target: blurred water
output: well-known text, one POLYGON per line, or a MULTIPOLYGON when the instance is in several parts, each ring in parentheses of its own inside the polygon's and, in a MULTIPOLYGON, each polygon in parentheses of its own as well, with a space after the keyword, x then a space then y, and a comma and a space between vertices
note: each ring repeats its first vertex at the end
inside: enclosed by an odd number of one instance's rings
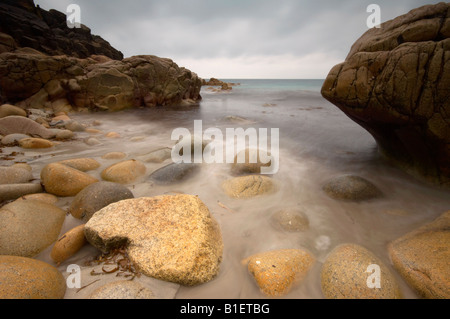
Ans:
MULTIPOLYGON (((198 195, 220 224, 225 245, 224 258, 219 276, 209 283, 196 287, 181 287, 177 298, 264 298, 240 261, 254 254, 274 249, 295 248, 307 248, 317 257, 318 261, 303 283, 291 291, 285 298, 323 298, 320 288, 320 267, 326 256, 333 248, 342 243, 357 243, 369 249, 390 266, 386 245, 391 241, 428 222, 450 209, 450 196, 448 192, 423 184, 384 162, 378 156, 376 144, 372 137, 335 107, 322 98, 319 92, 321 81, 281 81, 229 80, 242 83, 230 92, 214 94, 205 87, 202 92, 203 100, 199 107, 139 109, 116 113, 79 114, 72 117, 86 124, 99 119, 103 124, 99 127, 103 132, 114 131, 120 134, 121 138, 112 140, 99 136, 102 145, 87 146, 81 139, 90 134, 81 132, 80 140, 63 144, 54 150, 41 152, 39 157, 29 162, 36 173, 48 162, 77 157, 93 157, 102 163, 102 168, 92 174, 98 175, 111 161, 100 159, 106 152, 119 151, 127 153, 128 157, 137 159, 155 149, 172 146, 171 133, 175 128, 184 127, 193 132, 194 120, 203 120, 203 128, 216 127, 225 132, 225 128, 280 128, 280 170, 273 178, 279 190, 274 194, 247 200, 230 199, 221 189, 221 183, 231 177, 229 164, 203 164, 199 175, 183 183, 171 186, 155 186, 145 178, 129 186, 136 197, 178 193, 198 195), (355 174, 370 180, 384 192, 385 198, 365 203, 343 203, 328 198, 320 188, 328 179, 343 174, 355 174), (298 233, 285 233, 274 228, 269 217, 283 207, 296 207, 302 210, 310 221, 310 230, 298 233), (393 214, 388 211, 401 211, 403 214, 393 214)), ((397 274, 406 298, 417 297, 397 274)), ((79 222, 68 216, 64 229, 69 229, 79 222)), ((147 164, 148 175, 153 171, 167 164, 147 164)), ((71 198, 62 200, 62 205, 70 205, 71 198)))

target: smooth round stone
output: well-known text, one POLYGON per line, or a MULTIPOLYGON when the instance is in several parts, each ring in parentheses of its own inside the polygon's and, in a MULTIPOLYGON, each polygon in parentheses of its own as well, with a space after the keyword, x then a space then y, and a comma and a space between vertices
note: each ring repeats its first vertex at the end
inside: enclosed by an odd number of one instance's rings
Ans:
POLYGON ((84 233, 84 224, 79 226, 72 229, 59 238, 53 247, 50 256, 55 263, 61 263, 76 254, 87 242, 84 233))
POLYGON ((154 295, 151 290, 145 287, 141 284, 137 282, 131 281, 117 281, 105 285, 101 287, 96 290, 90 295, 90 299, 155 299, 154 295))
POLYGON ((10 166, 12 167, 0 167, 0 184, 18 184, 27 183, 33 179, 33 175, 32 174, 29 170, 15 166, 10 166))
POLYGON ((96 169, 100 167, 101 165, 99 162, 93 159, 89 158, 78 158, 74 159, 65 160, 58 162, 59 163, 73 168, 83 172, 91 171, 96 169))
POLYGON ((26 139, 31 137, 25 134, 16 133, 14 134, 10 134, 3 137, 1 141, 3 145, 11 145, 18 144, 20 140, 26 139))
POLYGON ((272 297, 281 297, 290 292, 292 288, 301 283, 309 271, 316 261, 315 257, 306 251, 298 249, 292 249, 288 250, 282 250, 272 251, 254 255, 243 262, 247 264, 248 270, 255 280, 258 286, 265 295, 272 297))
POLYGON ((184 181, 192 177, 199 171, 200 167, 199 165, 190 163, 173 163, 168 165, 157 170, 150 175, 150 180, 158 184, 172 184, 184 181))
POLYGON ((48 140, 43 139, 39 138, 26 138, 19 141, 19 146, 26 149, 41 149, 50 148, 54 146, 54 143, 48 140))
POLYGON ((63 299, 66 291, 66 282, 62 274, 54 267, 44 262, 37 260, 28 258, 13 256, 0 256, 0 299, 63 299))
POLYGON ((72 120, 64 124, 64 127, 68 130, 72 131, 73 132, 84 132, 86 128, 85 126, 84 126, 80 123, 76 121, 72 120))
POLYGON ((169 148, 164 148, 152 152, 144 156, 142 156, 142 160, 145 162, 150 163, 162 163, 167 160, 171 158, 171 151, 173 151, 169 148))
POLYGON ((120 138, 120 134, 119 134, 115 132, 110 132, 106 134, 105 137, 110 138, 120 138))
POLYGON ((128 184, 134 182, 138 178, 142 176, 146 173, 146 166, 142 162, 135 160, 129 160, 121 162, 112 165, 102 171, 101 176, 105 181, 108 181, 123 184, 128 184))
POLYGON ((10 184, 0 185, 0 202, 5 201, 18 199, 19 197, 30 194, 39 193, 43 191, 42 187, 40 184, 32 183, 28 183, 26 184, 10 184))
POLYGON ((75 136, 74 132, 73 132, 70 130, 64 129, 66 130, 59 130, 55 132, 56 134, 55 138, 58 140, 66 140, 71 139, 75 136))
POLYGON ((382 261, 371 252, 363 247, 353 244, 344 244, 335 248, 327 257, 322 267, 321 276, 321 284, 323 295, 328 299, 401 299, 402 295, 396 279, 382 261), (380 288, 370 286, 375 283, 370 276, 374 274, 372 268, 373 265, 379 267, 380 272, 379 274, 380 288))
POLYGON ((271 220, 272 223, 275 228, 289 232, 296 232, 305 231, 309 229, 309 221, 307 217, 304 213, 299 210, 294 208, 289 208, 291 209, 286 209, 279 211, 272 215, 271 220))
POLYGON ((122 200, 134 198, 133 193, 126 187, 120 184, 111 182, 98 182, 88 186, 79 193, 77 195, 72 202, 68 212, 75 218, 82 219, 86 222, 99 210, 111 204, 122 200))
POLYGON ((40 137, 46 139, 55 137, 54 133, 47 129, 43 126, 30 119, 25 117, 15 116, 8 116, 0 119, 0 134, 5 136, 11 134, 17 133, 40 137))
POLYGON ((85 144, 90 145, 88 146, 93 146, 101 144, 101 143, 98 139, 93 137, 89 137, 84 140, 85 144))
POLYGON ((41 181, 45 188, 46 192, 57 196, 66 197, 75 196, 83 189, 91 184, 98 182, 98 179, 85 173, 65 165, 57 163, 51 163, 44 167, 41 172, 41 181))
POLYGON ((8 255, 28 257, 34 257, 48 247, 58 239, 66 214, 63 210, 56 206, 39 201, 25 200, 19 200, 3 206, 0 210, 0 255, 8 255))
POLYGON ((122 152, 110 152, 102 156, 102 159, 110 160, 119 159, 123 159, 128 155, 122 152))
POLYGON ((241 199, 246 199, 262 195, 271 193, 275 190, 275 186, 271 178, 264 176, 254 175, 249 176, 237 177, 230 180, 225 181, 222 186, 226 194, 231 197, 241 199))
POLYGON ((337 200, 350 201, 363 201, 378 198, 382 196, 382 192, 373 184, 365 179, 358 176, 347 175, 335 178, 326 183, 323 187, 324 192, 330 197, 337 200))

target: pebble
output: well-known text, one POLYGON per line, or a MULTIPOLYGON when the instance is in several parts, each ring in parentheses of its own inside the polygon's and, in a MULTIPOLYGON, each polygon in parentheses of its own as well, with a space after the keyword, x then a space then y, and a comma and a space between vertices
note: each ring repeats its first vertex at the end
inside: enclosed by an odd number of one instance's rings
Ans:
POLYGON ((123 159, 128 155, 122 152, 110 152, 102 156, 102 159, 112 160, 115 159, 123 159))
POLYGON ((272 215, 271 221, 275 228, 289 232, 296 232, 305 231, 309 229, 309 221, 306 215, 301 211, 295 208, 289 208, 291 209, 286 209, 279 211, 272 215))
POLYGON ((39 138, 26 138, 19 141, 19 146, 26 149, 39 149, 50 148, 54 146, 54 143, 48 140, 43 139, 39 138))
POLYGON ((266 176, 251 175, 249 176, 237 177, 230 180, 225 181, 222 186, 226 194, 231 197, 241 199, 246 199, 261 195, 268 194, 274 191, 276 188, 272 179, 266 176))

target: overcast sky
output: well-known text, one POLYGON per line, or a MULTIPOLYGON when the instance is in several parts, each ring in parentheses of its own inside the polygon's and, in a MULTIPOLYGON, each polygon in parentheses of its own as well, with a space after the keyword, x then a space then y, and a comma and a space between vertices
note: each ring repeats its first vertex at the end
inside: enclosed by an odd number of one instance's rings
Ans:
POLYGON ((422 5, 441 2, 427 0, 235 0, 35 0, 44 10, 55 9, 65 13, 68 5, 72 3, 80 5, 81 11, 81 22, 91 28, 93 34, 99 35, 109 42, 127 57, 135 55, 148 54, 171 58, 179 65, 187 68, 204 78, 216 77, 224 79, 245 78, 290 78, 320 79, 325 78, 331 68, 344 60, 352 45, 367 29, 367 18, 372 14, 367 12, 368 5, 374 3, 380 6, 382 23, 422 5))

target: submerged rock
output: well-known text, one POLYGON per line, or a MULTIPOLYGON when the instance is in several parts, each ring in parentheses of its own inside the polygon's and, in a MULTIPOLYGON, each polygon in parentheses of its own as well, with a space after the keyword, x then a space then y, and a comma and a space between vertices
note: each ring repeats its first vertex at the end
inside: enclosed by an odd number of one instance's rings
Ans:
POLYGON ((344 244, 337 247, 329 254, 322 267, 321 276, 321 285, 324 296, 328 299, 402 299, 402 294, 395 278, 383 262, 371 252, 363 247, 352 244, 344 244), (373 269, 368 268, 373 265, 379 267, 379 287, 377 287, 376 278, 372 281, 370 276, 375 274, 373 269))
POLYGON ((60 272, 54 267, 44 262, 37 260, 28 258, 13 256, 0 256, 0 287, 0 299, 63 299, 66 291, 66 281, 60 272))
POLYGON ((157 170, 150 175, 150 180, 158 184, 171 184, 181 182, 186 180, 194 176, 199 172, 200 168, 199 164, 187 163, 173 163, 157 170))
POLYGON ((450 299, 450 270, 449 266, 450 256, 450 212, 447 212, 433 222, 418 229, 390 243, 388 247, 390 256, 395 268, 402 276, 422 297, 432 299, 450 299))
POLYGON ((274 227, 288 232, 295 232, 304 231, 309 229, 309 221, 307 217, 303 212, 299 210, 294 208, 284 209, 277 212, 271 216, 271 221, 274 227))
POLYGON ((261 167, 271 167, 271 159, 268 153, 264 151, 256 149, 246 149, 246 150, 239 152, 236 156, 233 163, 232 168, 232 174, 261 174, 261 167), (265 160, 264 157, 268 157, 265 160))
POLYGON ((89 221, 94 214, 101 209, 111 204, 122 200, 134 198, 133 193, 126 187, 120 184, 109 182, 98 182, 88 186, 79 193, 76 196, 72 202, 68 212, 74 217, 78 219, 81 219, 85 222, 89 221))
POLYGON ((330 197, 337 200, 352 201, 364 201, 373 199, 381 197, 382 193, 377 187, 367 180, 358 176, 347 175, 334 178, 327 182, 323 187, 324 192, 330 197))
POLYGON ((227 195, 234 198, 246 199, 261 195, 268 194, 272 192, 276 189, 275 185, 271 178, 264 176, 251 175, 250 176, 237 177, 226 181, 221 185, 227 195))
POLYGON ((34 257, 48 247, 57 240, 62 226, 65 219, 65 212, 61 209, 53 205, 38 201, 28 200, 19 200, 3 206, 0 210, 0 243, 0 255, 8 255, 28 257, 34 257))
POLYGON ((450 60, 448 55, 450 39, 449 3, 442 2, 437 4, 423 6, 368 31, 354 44, 344 63, 335 66, 330 72, 322 88, 322 95, 338 107, 353 120, 372 134, 378 144, 381 154, 406 171, 418 177, 445 185, 450 185, 450 150, 448 146, 450 142, 450 101, 448 93, 450 82, 450 60))
POLYGON ((244 263, 247 264, 248 270, 254 278, 258 286, 265 295, 272 297, 281 297, 289 293, 294 286, 300 284, 306 276, 309 271, 315 263, 315 257, 306 251, 298 249, 292 249, 288 250, 284 250, 272 251, 254 255, 245 260, 244 263))
POLYGON ((218 224, 207 208, 198 197, 188 195, 162 196, 151 198, 130 199, 111 204, 96 213, 85 226, 85 236, 91 244, 104 252, 125 245, 130 259, 141 272, 148 276, 163 280, 190 286, 208 282, 217 275, 222 258, 223 246, 221 232, 218 224))

